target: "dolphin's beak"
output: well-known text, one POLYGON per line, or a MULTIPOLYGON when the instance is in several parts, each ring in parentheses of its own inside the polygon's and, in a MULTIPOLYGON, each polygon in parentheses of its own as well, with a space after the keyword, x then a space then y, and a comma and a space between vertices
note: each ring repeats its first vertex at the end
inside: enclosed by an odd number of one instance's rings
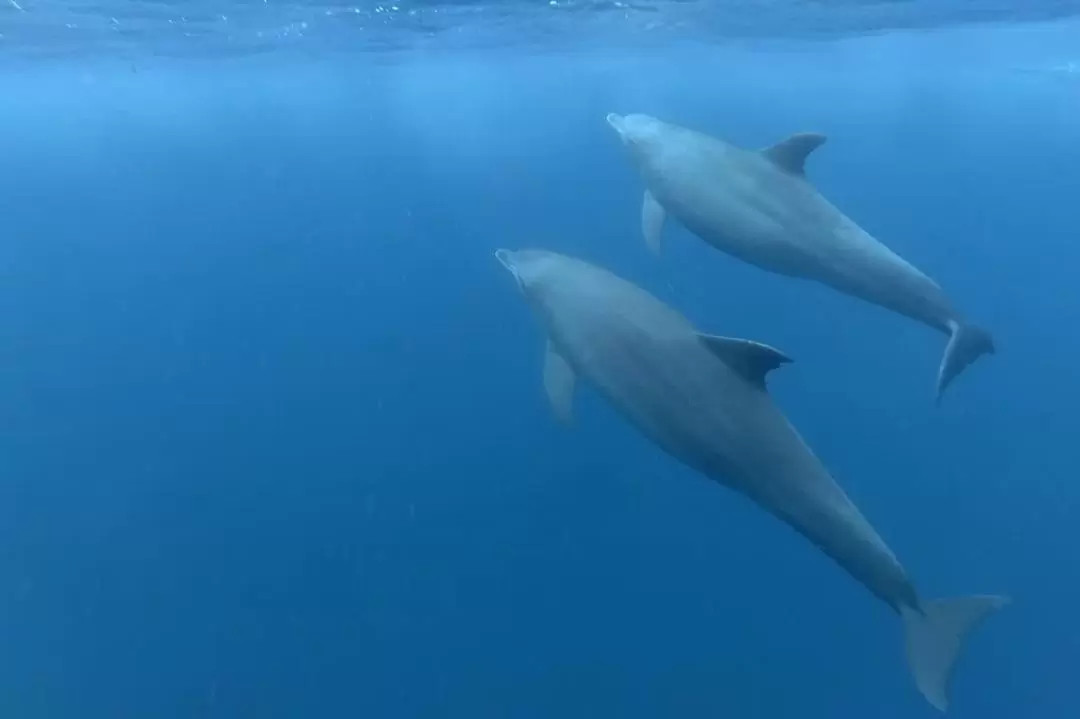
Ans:
POLYGON ((515 282, 522 293, 525 291, 524 285, 513 261, 513 252, 506 249, 499 249, 494 252, 496 258, 511 274, 514 278, 515 282))
POLYGON ((505 249, 497 249, 494 254, 497 260, 508 270, 512 273, 516 273, 515 272, 512 260, 512 251, 505 249))
POLYGON ((608 113, 606 116, 606 120, 611 127, 621 136, 623 131, 623 117, 615 113, 608 113))

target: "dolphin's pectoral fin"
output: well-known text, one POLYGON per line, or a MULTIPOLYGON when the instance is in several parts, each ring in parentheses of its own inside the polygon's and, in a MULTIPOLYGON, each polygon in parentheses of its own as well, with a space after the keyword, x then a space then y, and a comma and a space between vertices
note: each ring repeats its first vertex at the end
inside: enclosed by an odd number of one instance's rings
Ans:
POLYGON ((805 163, 808 156, 826 141, 826 136, 818 133, 797 133, 761 151, 763 155, 781 169, 792 174, 801 176, 805 174, 805 163))
POLYGON ((545 390, 555 416, 562 424, 571 425, 573 417, 573 399, 577 377, 567 361, 557 352, 549 338, 546 346, 544 366, 543 370, 545 390))
POLYGON ((767 345, 749 340, 698 333, 699 339, 719 358, 742 375, 748 381, 765 389, 765 378, 768 373, 784 364, 792 362, 791 358, 774 348, 767 345))
POLYGON ((656 256, 661 253, 662 231, 666 216, 666 211, 647 189, 644 193, 642 209, 642 231, 647 246, 656 256))

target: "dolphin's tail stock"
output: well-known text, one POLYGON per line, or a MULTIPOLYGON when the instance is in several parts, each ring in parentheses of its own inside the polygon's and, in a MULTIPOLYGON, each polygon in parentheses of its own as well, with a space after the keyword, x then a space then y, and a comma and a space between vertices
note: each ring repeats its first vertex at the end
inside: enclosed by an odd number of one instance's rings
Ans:
POLYGON ((909 666, 919 690, 932 706, 943 712, 947 710, 949 684, 954 665, 970 632, 986 617, 1009 603, 1009 597, 982 595, 938 600, 922 603, 919 608, 902 607, 900 611, 904 624, 907 654, 909 666))
POLYGON ((994 354, 995 350, 994 342, 989 332, 977 326, 955 322, 950 323, 951 335, 939 368, 936 395, 936 400, 939 405, 944 391, 963 370, 984 354, 994 354))

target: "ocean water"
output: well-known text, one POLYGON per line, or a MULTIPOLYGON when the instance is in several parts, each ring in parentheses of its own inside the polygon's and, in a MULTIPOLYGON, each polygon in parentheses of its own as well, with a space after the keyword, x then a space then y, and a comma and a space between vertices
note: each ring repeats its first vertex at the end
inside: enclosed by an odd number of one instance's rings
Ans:
POLYGON ((769 380, 776 401, 899 556, 925 597, 1004 592, 1015 600, 973 635, 953 679, 951 717, 1075 717, 1080 649, 1076 406, 1080 403, 1077 190, 1080 185, 1079 3, 562 3, 381 5, 20 0, 0 9, 0 565, 0 714, 21 719, 138 719, 343 717, 508 719, 933 717, 906 670, 900 621, 813 546, 747 501, 681 466, 638 435, 586 385, 579 391, 572 429, 554 421, 541 387, 542 332, 492 251, 500 247, 547 247, 603 265, 671 303, 704 331, 767 341, 796 359, 769 380), (672 223, 658 259, 639 238, 640 181, 603 117, 644 111, 755 148, 806 129, 829 136, 807 165, 812 182, 862 226, 940 282, 964 313, 993 331, 999 351, 970 367, 935 408, 932 384, 945 339, 923 326, 816 285, 767 274, 720 254, 672 223))

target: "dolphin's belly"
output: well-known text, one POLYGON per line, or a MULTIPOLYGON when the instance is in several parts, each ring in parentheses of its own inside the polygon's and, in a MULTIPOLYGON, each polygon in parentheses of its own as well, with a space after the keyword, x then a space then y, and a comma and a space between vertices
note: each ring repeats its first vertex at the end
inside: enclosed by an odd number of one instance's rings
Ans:
POLYGON ((690 231, 712 246, 741 260, 779 274, 804 276, 814 259, 801 238, 789 231, 785 217, 779 215, 771 205, 762 202, 744 187, 723 183, 702 184, 691 178, 668 178, 661 180, 654 185, 653 194, 670 215, 690 231))
POLYGON ((668 332, 642 322, 631 306, 623 322, 590 322, 584 315, 589 309, 577 309, 572 322, 558 323, 550 329, 553 338, 577 373, 597 388, 607 401, 652 441, 687 464, 729 484, 744 474, 738 467, 748 459, 740 455, 748 448, 763 408, 760 402, 753 400, 746 384, 707 350, 687 327, 668 332))
POLYGON ((943 330, 955 313, 938 284, 876 240, 804 182, 794 181, 764 189, 765 180, 750 173, 739 175, 668 171, 654 173, 648 178, 650 189, 667 211, 694 234, 720 250, 750 264, 775 273, 819 282, 835 289, 943 330))

